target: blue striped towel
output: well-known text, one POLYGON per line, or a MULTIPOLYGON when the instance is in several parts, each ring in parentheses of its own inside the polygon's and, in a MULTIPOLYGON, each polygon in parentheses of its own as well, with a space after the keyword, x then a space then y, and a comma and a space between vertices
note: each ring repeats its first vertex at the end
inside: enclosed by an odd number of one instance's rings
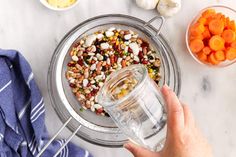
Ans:
MULTIPOLYGON (((42 147, 46 144, 49 139, 47 131, 44 124, 45 117, 45 113, 44 102, 37 85, 34 79, 34 76, 30 67, 30 66, 23 56, 19 52, 12 50, 4 50, 0 49, 0 157, 29 157, 36 156, 42 147)), ((93 157, 88 151, 69 143, 62 151, 58 156, 61 157, 93 157)), ((66 140, 55 140, 48 148, 41 157, 52 157, 55 153, 66 140)))

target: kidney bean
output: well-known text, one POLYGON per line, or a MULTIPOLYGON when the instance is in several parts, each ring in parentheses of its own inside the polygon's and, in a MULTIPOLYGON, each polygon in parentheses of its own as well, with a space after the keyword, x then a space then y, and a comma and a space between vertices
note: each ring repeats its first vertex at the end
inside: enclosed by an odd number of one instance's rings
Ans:
POLYGON ((144 56, 142 50, 141 52, 140 50, 138 55, 140 59, 143 59, 144 56))
POLYGON ((84 64, 82 59, 80 57, 79 60, 76 62, 81 66, 85 65, 84 64))
POLYGON ((126 60, 122 60, 121 63, 122 67, 126 67, 126 60))
POLYGON ((74 83, 70 83, 69 86, 73 88, 77 87, 76 86, 74 83))
POLYGON ((113 65, 115 61, 114 59, 114 55, 110 56, 110 61, 111 65, 113 65))

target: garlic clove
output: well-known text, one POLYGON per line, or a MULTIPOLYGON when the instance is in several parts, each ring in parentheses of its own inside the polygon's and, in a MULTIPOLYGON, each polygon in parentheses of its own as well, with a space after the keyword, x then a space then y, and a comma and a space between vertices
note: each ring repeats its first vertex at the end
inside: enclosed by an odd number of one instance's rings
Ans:
POLYGON ((181 8, 181 0, 160 0, 157 6, 157 9, 160 14, 167 17, 170 17, 178 13, 181 8))
POLYGON ((159 0, 136 0, 136 4, 140 7, 144 9, 150 10, 155 8, 159 0))

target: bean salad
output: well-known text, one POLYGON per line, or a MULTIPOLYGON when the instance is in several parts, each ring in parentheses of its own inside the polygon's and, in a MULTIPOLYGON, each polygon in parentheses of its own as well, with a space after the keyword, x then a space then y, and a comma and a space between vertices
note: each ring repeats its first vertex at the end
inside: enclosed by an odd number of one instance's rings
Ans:
POLYGON ((144 64, 148 71, 150 77, 158 84, 161 77, 160 70, 161 62, 157 52, 153 49, 149 43, 142 38, 136 33, 131 30, 125 30, 114 28, 113 27, 106 30, 101 30, 89 35, 85 36, 75 43, 69 53, 71 58, 67 65, 66 77, 73 92, 79 102, 81 106, 81 111, 89 109, 99 115, 105 116, 109 116, 105 111, 103 107, 97 102, 97 94, 99 90, 103 85, 107 77, 113 72, 127 66, 134 64, 144 64))

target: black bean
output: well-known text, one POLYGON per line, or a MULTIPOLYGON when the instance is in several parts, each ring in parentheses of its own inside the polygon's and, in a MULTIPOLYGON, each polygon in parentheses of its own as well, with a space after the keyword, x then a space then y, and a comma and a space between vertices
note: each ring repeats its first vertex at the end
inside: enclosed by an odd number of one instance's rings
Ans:
POLYGON ((102 66, 102 71, 106 71, 106 67, 104 66, 102 66))
POLYGON ((106 61, 108 57, 105 55, 103 57, 103 61, 106 61))
POLYGON ((96 53, 100 53, 101 51, 101 50, 98 46, 96 49, 96 53))
POLYGON ((153 60, 155 58, 151 55, 149 55, 148 58, 149 60, 153 60))
POLYGON ((99 46, 101 44, 101 40, 100 42, 97 38, 94 43, 95 46, 99 46))

